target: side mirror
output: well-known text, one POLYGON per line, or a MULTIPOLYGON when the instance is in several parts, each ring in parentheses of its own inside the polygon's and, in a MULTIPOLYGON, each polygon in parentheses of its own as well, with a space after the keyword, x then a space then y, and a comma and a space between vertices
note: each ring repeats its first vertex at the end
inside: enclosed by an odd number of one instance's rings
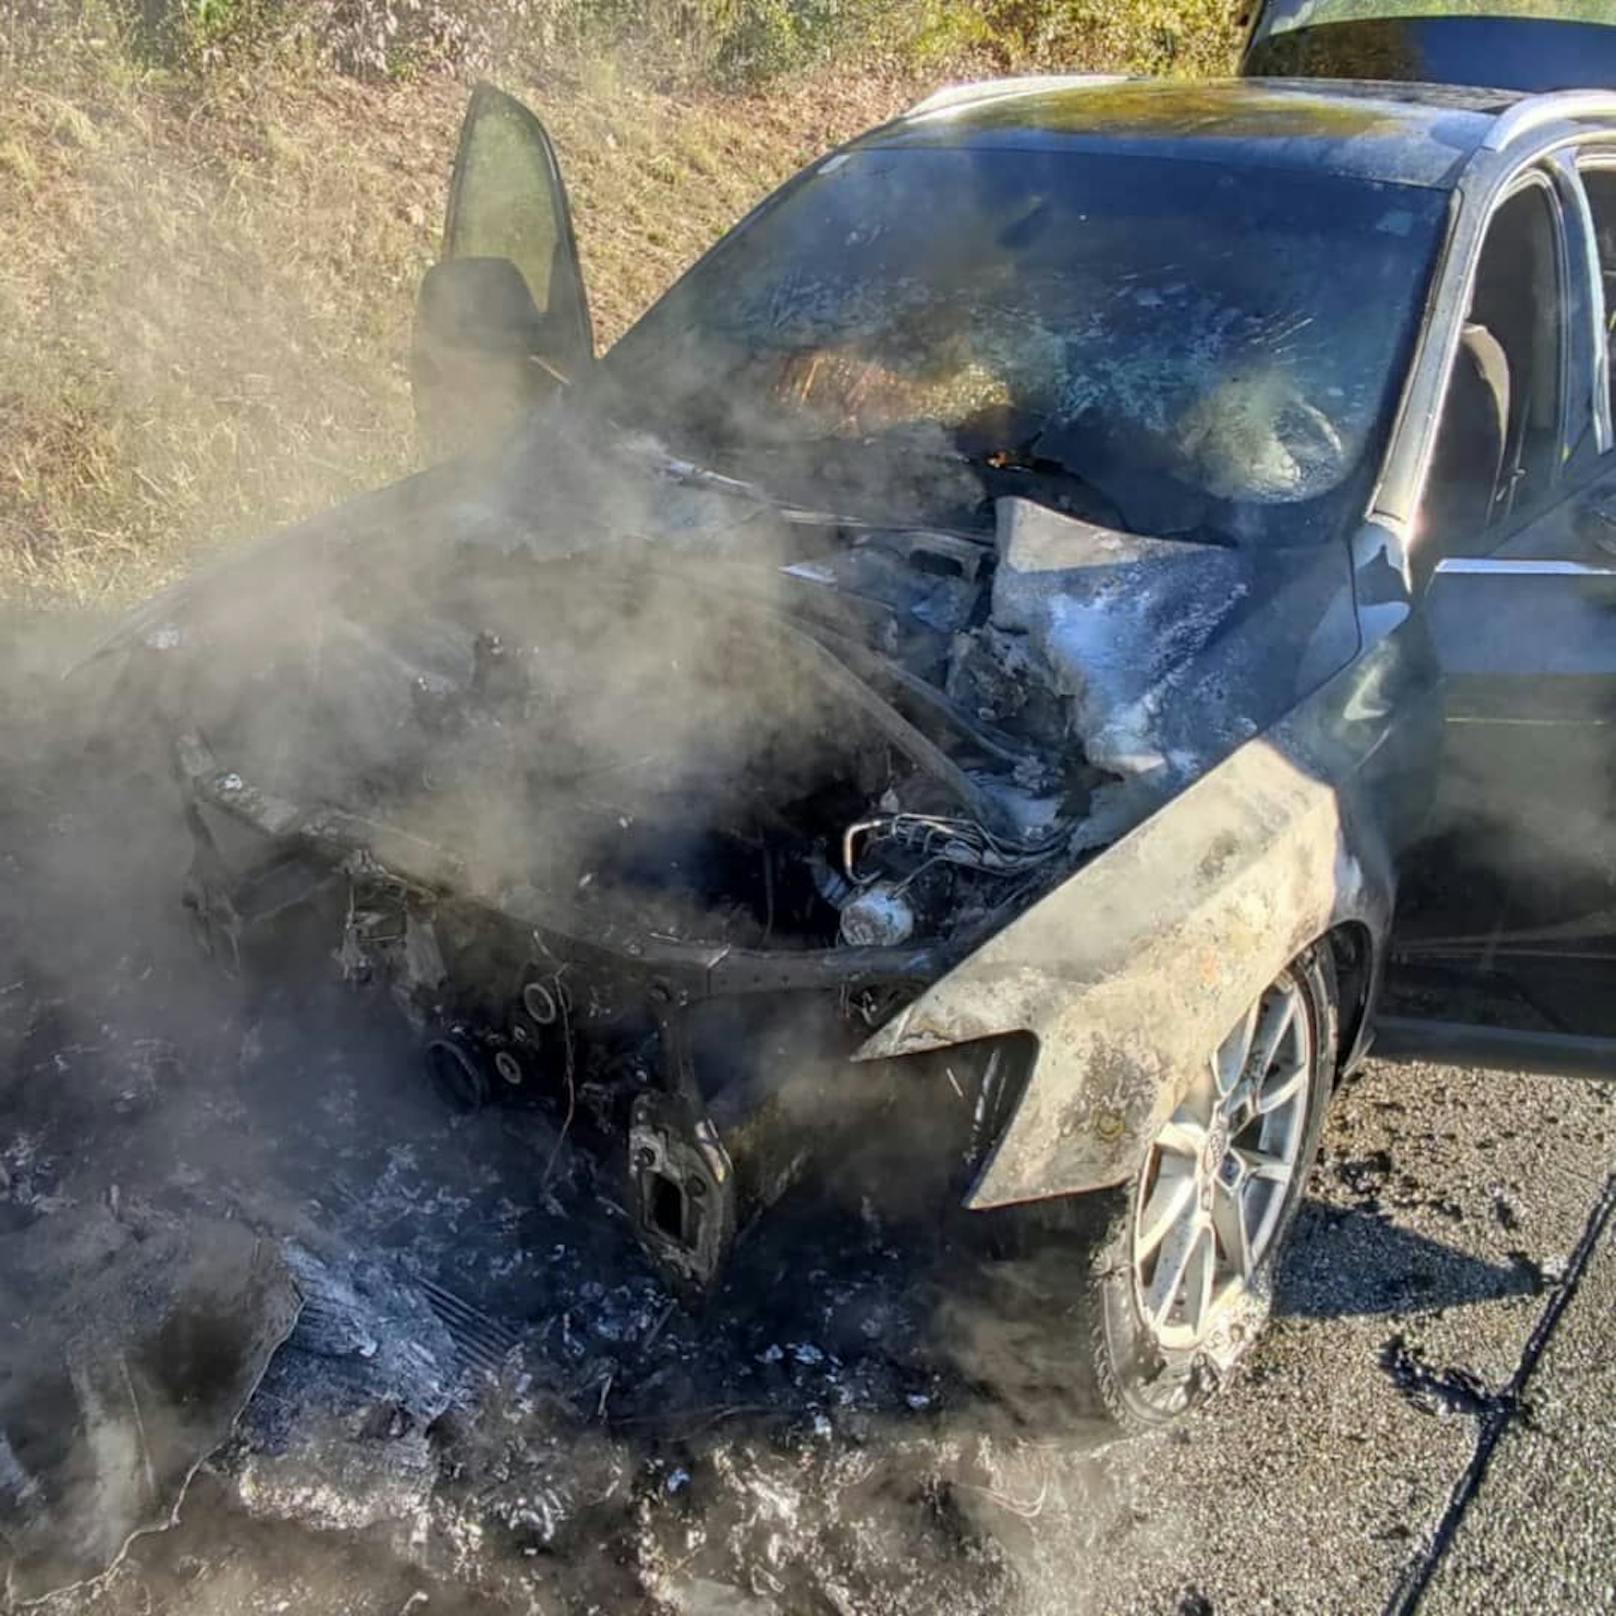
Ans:
POLYGON ((515 427, 532 409, 571 380, 565 368, 576 345, 540 311, 519 268, 507 258, 469 257, 442 261, 427 272, 418 295, 411 361, 411 376, 419 434, 428 459, 437 459, 498 440, 515 427))

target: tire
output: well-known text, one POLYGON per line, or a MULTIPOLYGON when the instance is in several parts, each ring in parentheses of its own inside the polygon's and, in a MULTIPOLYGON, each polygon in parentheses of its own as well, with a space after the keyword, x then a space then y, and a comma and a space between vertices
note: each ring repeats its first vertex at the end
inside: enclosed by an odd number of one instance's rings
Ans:
MULTIPOLYGON (((1338 1048, 1337 995, 1329 947, 1316 945, 1286 967, 1242 1022, 1259 1046, 1279 1004, 1290 1003, 1305 1029, 1306 1058, 1295 1115, 1277 1116, 1284 1099, 1246 1125, 1209 1137, 1196 1176, 1198 1204, 1173 1229, 1200 1220, 1205 1232, 1178 1243, 1196 1242, 1185 1273, 1211 1276, 1185 1283, 1182 1303, 1173 1300, 1173 1266, 1161 1268, 1167 1240, 1146 1250, 1145 1242, 1162 1223, 1159 1209, 1179 1196, 1180 1118, 1193 1109, 1194 1090, 1157 1137, 1135 1179, 1123 1188, 982 1215, 983 1231, 968 1279, 940 1310, 945 1349, 959 1369, 1020 1425, 1047 1426, 1053 1412, 1130 1432, 1159 1428, 1207 1402, 1253 1345, 1268 1317, 1274 1265, 1295 1220, 1318 1148, 1335 1075, 1338 1048), (1229 1206, 1242 1196, 1241 1227, 1262 1240, 1248 1239, 1245 1276, 1228 1256, 1229 1206), (1268 1178, 1282 1155, 1289 1166, 1283 1185, 1268 1178), (1192 1318, 1196 1300, 1202 1307, 1199 1334, 1192 1318)), ((1270 1069, 1256 1077, 1257 1103, 1285 1092, 1292 1064, 1286 1031, 1270 1069)), ((1208 1061, 1214 1089, 1219 1055, 1232 1050, 1237 1028, 1208 1061)), ((1235 1085, 1250 1082, 1243 1068, 1218 1103, 1233 1105, 1235 1085)))

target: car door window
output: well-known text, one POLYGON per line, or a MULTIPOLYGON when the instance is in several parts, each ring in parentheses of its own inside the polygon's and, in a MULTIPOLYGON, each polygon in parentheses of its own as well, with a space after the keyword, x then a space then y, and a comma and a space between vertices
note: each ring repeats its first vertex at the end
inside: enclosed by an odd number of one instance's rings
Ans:
POLYGON ((444 230, 443 260, 505 260, 519 271, 546 332, 546 349, 569 377, 584 367, 593 353, 593 339, 566 194, 552 144, 540 121, 519 102, 486 84, 475 89, 462 130, 444 230))
POLYGON ((1547 185, 1533 181, 1505 200, 1495 213, 1484 242, 1443 411, 1427 487, 1423 529, 1441 555, 1481 554, 1491 549, 1504 533, 1547 506, 1560 462, 1562 355, 1566 321, 1557 206, 1547 185))
POLYGON ((551 142, 541 123, 525 106, 489 85, 476 87, 462 129, 450 191, 441 259, 427 271, 418 294, 410 364, 420 449, 425 460, 435 460, 500 441, 555 391, 586 373, 593 364, 593 337, 566 194, 551 142))
POLYGON ((1616 165, 1609 167, 1584 168, 1582 178, 1595 233, 1603 295, 1604 342, 1606 358, 1606 385, 1610 392, 1613 415, 1616 415, 1616 165))

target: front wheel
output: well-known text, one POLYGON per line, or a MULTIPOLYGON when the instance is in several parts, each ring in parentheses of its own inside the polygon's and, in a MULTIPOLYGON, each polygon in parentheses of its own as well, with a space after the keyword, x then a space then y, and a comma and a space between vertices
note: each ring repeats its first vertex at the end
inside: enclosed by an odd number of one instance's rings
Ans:
MULTIPOLYGON (((985 1268, 996 1326, 996 1371, 1008 1371, 1012 1403, 1060 1387, 1073 1411, 1137 1430, 1164 1425, 1208 1399, 1251 1346, 1268 1318, 1273 1265, 1295 1218, 1317 1150, 1335 1074, 1337 1022, 1334 970, 1328 950, 1320 946, 1292 962, 1228 1031, 1153 1140, 1132 1183, 1120 1190, 1032 1205, 1015 1213, 1010 1251, 985 1268), (1013 1295, 1023 1323, 1007 1334, 1004 1305, 1013 1295)), ((955 1322, 976 1311, 968 1303, 955 1322)))
POLYGON ((1320 949, 1295 961, 1264 991, 1212 1054, 1205 1069, 1155 1137, 1095 1268, 1101 1329, 1095 1332, 1096 1374, 1117 1415, 1127 1423, 1157 1426, 1206 1398, 1253 1343, 1267 1319, 1274 1262, 1292 1225, 1317 1151, 1334 1078, 1337 1041, 1334 984, 1329 955, 1320 949))

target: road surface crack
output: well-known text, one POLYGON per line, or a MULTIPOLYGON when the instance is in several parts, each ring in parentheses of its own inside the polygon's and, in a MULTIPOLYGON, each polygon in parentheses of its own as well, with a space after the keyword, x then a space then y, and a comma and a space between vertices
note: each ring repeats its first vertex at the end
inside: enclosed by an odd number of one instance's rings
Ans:
POLYGON ((1593 1207, 1559 1285, 1551 1293, 1531 1332, 1509 1382, 1501 1390, 1491 1391, 1466 1371, 1433 1372, 1397 1337, 1388 1346, 1382 1360, 1402 1389, 1427 1411, 1475 1413, 1478 1421, 1476 1444, 1470 1460, 1453 1487, 1442 1516, 1428 1538, 1409 1561, 1384 1608, 1385 1616, 1414 1616, 1486 1475, 1499 1441, 1523 1411, 1526 1389, 1566 1309, 1579 1290, 1586 1271, 1616 1209, 1616 1175, 1611 1174, 1593 1207))

